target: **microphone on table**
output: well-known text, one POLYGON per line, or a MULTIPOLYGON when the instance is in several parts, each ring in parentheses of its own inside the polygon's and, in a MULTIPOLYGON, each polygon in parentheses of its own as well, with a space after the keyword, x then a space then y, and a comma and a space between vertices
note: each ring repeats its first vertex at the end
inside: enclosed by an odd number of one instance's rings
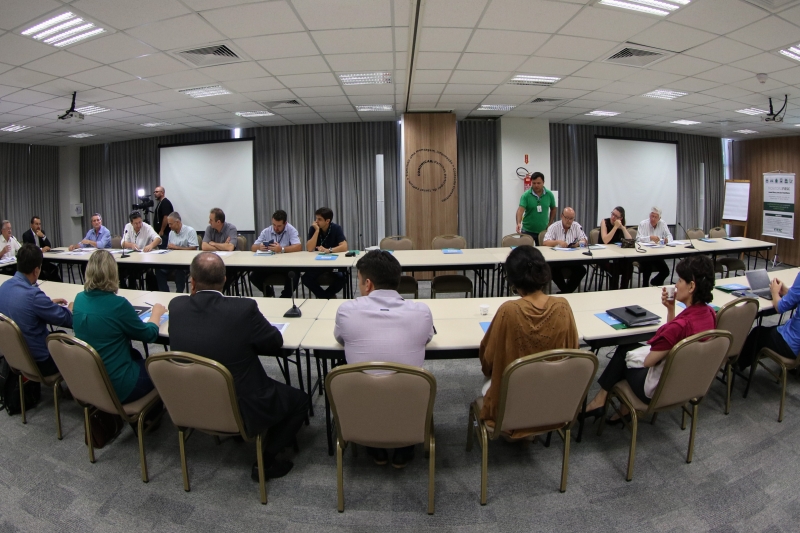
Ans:
POLYGON ((681 227, 689 239, 690 240, 690 244, 684 247, 690 249, 695 249, 691 236, 688 232, 682 225, 681 223, 676 221, 677 225, 681 227))
POLYGON ((582 254, 590 257, 593 259, 593 255, 591 249, 591 244, 589 243, 587 243, 587 251, 582 253, 582 254))
POLYGON ((121 258, 125 258, 129 257, 130 253, 129 252, 126 256, 126 248, 124 247, 125 239, 128 233, 128 229, 125 229, 121 242, 122 250, 121 258))
POLYGON ((295 271, 289 271, 288 274, 292 291, 292 308, 287 311, 283 316, 289 318, 298 318, 302 316, 302 313, 298 306, 295 304, 294 293, 294 285, 295 271))

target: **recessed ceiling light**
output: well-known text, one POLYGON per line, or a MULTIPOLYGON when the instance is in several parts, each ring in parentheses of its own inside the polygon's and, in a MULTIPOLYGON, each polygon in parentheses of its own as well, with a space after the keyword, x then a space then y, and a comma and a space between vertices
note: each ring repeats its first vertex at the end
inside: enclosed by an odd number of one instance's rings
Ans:
POLYGON ((95 136, 95 134, 85 133, 81 133, 77 134, 70 135, 67 137, 74 138, 85 138, 95 136))
POLYGON ((559 81, 562 78, 556 77, 520 74, 511 78, 507 83, 515 85, 526 85, 545 86, 549 86, 559 81))
POLYGON ((478 107, 477 111, 509 111, 515 108, 515 105, 503 104, 485 104, 478 107))
POLYGON ((1 128, 0 127, 0 131, 13 132, 19 132, 30 128, 30 126, 18 125, 12 124, 5 127, 1 128))
POLYGON ((148 127, 156 127, 169 126, 173 125, 172 123, 164 122, 149 122, 151 123, 146 123, 140 124, 141 126, 148 127))
POLYGON ((735 130, 735 133, 750 134, 755 134, 759 132, 752 130, 744 129, 742 130, 735 130))
POLYGON ((251 117, 274 116, 274 114, 268 111, 262 110, 257 111, 248 111, 236 112, 235 114, 238 116, 247 118, 251 117))
POLYGON ((40 23, 21 32, 21 34, 57 47, 63 47, 83 40, 105 32, 105 29, 97 26, 93 23, 85 20, 70 12, 67 12, 40 23))
POLYGON ((634 3, 635 0, 628 1, 614 0, 600 0, 599 4, 607 6, 637 11, 660 16, 668 16, 672 10, 678 9, 678 6, 670 5, 671 9, 663 8, 647 7, 656 3, 661 4, 666 4, 663 2, 648 2, 643 6, 644 2, 640 3, 634 3))
POLYGON ((194 98, 201 98, 213 96, 232 94, 231 92, 220 85, 215 85, 213 86, 208 86, 185 89, 178 90, 178 92, 194 98))
POLYGON ((110 109, 92 105, 82 107, 74 109, 77 112, 85 115, 89 115, 110 111, 110 109))
POLYGON ((764 114, 768 113, 768 111, 759 109, 757 108, 745 108, 747 109, 736 110, 737 113, 740 113, 748 115, 755 115, 764 114))
POLYGON ((620 112, 607 111, 601 110, 595 110, 590 112, 585 114, 585 115, 594 116, 601 116, 608 117, 615 116, 620 114, 620 112))
POLYGON ((785 56, 800 62, 800 44, 796 46, 789 47, 788 50, 780 49, 779 53, 785 56))
POLYGON ((388 84, 392 83, 391 72, 372 72, 370 73, 355 73, 339 74, 338 77, 343 85, 357 85, 380 84, 388 84))
POLYGON ((647 93, 640 96, 647 97, 656 98, 670 100, 678 98, 687 95, 688 93, 683 92, 664 89, 659 89, 647 93))
POLYGON ((674 124, 687 125, 691 125, 700 124, 701 122, 686 120, 678 120, 670 122, 674 124))
POLYGON ((357 112, 372 112, 389 111, 393 111, 393 106, 389 104, 385 104, 381 105, 355 105, 357 112))

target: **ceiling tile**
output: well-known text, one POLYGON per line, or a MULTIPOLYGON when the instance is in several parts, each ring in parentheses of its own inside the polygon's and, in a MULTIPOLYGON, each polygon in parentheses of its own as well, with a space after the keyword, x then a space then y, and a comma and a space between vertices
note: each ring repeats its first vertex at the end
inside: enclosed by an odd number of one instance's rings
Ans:
POLYGON ((507 72, 517 70, 526 59, 526 56, 516 55, 482 54, 472 53, 464 53, 457 67, 460 70, 477 70, 498 71, 507 72))
POLYGON ((390 70, 394 68, 394 55, 391 53, 362 53, 358 54, 339 54, 327 55, 326 58, 332 69, 337 72, 354 71, 365 71, 390 70))
POLYGON ((22 88, 27 88, 53 80, 54 76, 28 69, 19 67, 0 74, 0 85, 22 88))
POLYGON ((460 58, 461 54, 456 53, 434 52, 418 52, 415 64, 418 69, 453 69, 460 58))
POLYGON ((265 76, 268 74, 257 62, 251 61, 250 62, 236 63, 207 67, 198 69, 199 72, 217 81, 224 81, 255 78, 265 76))
POLYGON ((426 27, 421 30, 421 37, 419 50, 429 52, 461 52, 466 45, 472 32, 472 29, 426 27))
POLYGON ((55 48, 35 41, 31 39, 10 33, 0 36, 0 62, 18 66, 56 52, 55 48))
POLYGON ((697 92, 707 90, 721 85, 718 82, 714 82, 691 77, 687 77, 687 78, 666 84, 665 88, 682 91, 693 92, 697 92))
POLYGON ((450 79, 450 83, 486 84, 493 84, 495 85, 506 82, 511 76, 511 72, 507 71, 492 72, 490 71, 478 71, 456 70, 450 79))
POLYGON ((321 55, 312 56, 282 59, 267 60, 258 62, 271 74, 276 75, 304 74, 311 73, 329 72, 330 68, 321 55))
POLYGON ((431 84, 415 83, 412 88, 412 94, 417 95, 439 95, 444 90, 445 84, 431 84))
MULTIPOLYGON (((554 87, 545 88, 545 89, 537 94, 537 96, 545 98, 578 98, 587 94, 589 94, 589 91, 583 90, 570 89, 554 87)), ((618 95, 621 97, 624 95, 618 95)))
POLYGON ((78 0, 72 4, 78 9, 90 16, 108 24, 113 27, 122 30, 156 21, 171 18, 191 12, 177 0, 138 0, 134 1, 122 0, 78 0))
MULTIPOLYGON (((343 89, 347 95, 362 95, 382 94, 390 95, 395 93, 394 86, 386 84, 387 85, 358 85, 344 86, 343 89)), ((298 89, 299 92, 305 89, 298 89)))
POLYGON ((693 2, 670 16, 670 21, 719 34, 725 34, 765 17, 768 13, 742 0, 704 0, 700 2, 693 2))
POLYGON ((603 87, 603 91, 633 96, 639 96, 658 88, 658 85, 648 84, 644 84, 620 81, 617 81, 603 87))
POLYGON ((696 78, 704 79, 725 84, 731 83, 736 81, 740 81, 752 76, 752 74, 746 71, 736 68, 724 65, 704 72, 701 72, 695 75, 696 78))
POLYGON ((579 89, 586 90, 596 90, 610 84, 611 80, 598 79, 578 77, 579 76, 570 76, 557 82, 555 86, 559 88, 579 89))
POLYGON ((284 87, 275 77, 260 77, 259 78, 240 80, 233 80, 224 82, 224 87, 230 90, 241 93, 279 89, 283 89, 284 87))
POLYGON ((93 69, 69 76, 66 78, 96 87, 101 87, 117 83, 134 80, 133 76, 108 66, 104 66, 93 69))
POLYGON ((723 37, 719 37, 715 39, 686 51, 687 55, 693 56, 708 60, 719 62, 724 64, 758 54, 762 51, 760 49, 723 37))
POLYGON ((746 70, 752 73, 773 73, 782 70, 789 69, 797 65, 797 62, 785 58, 774 53, 762 53, 762 54, 732 63, 731 66, 746 70))
POLYGON ((779 95, 782 99, 784 93, 791 94, 795 89, 780 82, 774 79, 768 79, 765 83, 761 83, 753 77, 751 77, 744 80, 733 83, 732 86, 754 92, 765 92, 776 91, 768 96, 778 97, 779 95))
POLYGON ((559 30, 559 34, 618 41, 626 40, 656 23, 657 19, 644 15, 635 14, 616 9, 607 9, 591 7, 586 7, 563 27, 559 30))
POLYGON ((192 14, 156 22, 128 30, 129 34, 161 50, 167 50, 213 43, 225 39, 222 35, 211 27, 206 21, 196 14, 192 14))
POLYGON ((293 90, 294 94, 302 98, 309 97, 317 97, 336 96, 343 95, 342 88, 338 86, 329 86, 325 87, 320 87, 300 88, 293 90))
POLYGON ((123 97, 99 102, 97 103, 102 107, 106 107, 110 109, 121 110, 126 110, 130 108, 147 105, 147 103, 132 97, 123 97))
POLYGON ((786 45, 792 45, 800 42, 800 28, 775 16, 771 16, 749 25, 749 26, 728 34, 728 37, 761 49, 767 51, 786 45))
POLYGON ((617 80, 630 76, 639 70, 638 68, 599 62, 589 64, 575 73, 577 76, 600 79, 617 80))
MULTIPOLYGON (((458 5, 458 9, 453 9, 453 5, 451 0, 428 0, 424 6, 422 21, 425 26, 454 27, 472 28, 476 25, 487 3, 487 0, 461 0, 458 5)), ((404 3, 396 0, 395 4, 404 3)))
POLYGON ((493 92, 493 94, 506 95, 524 95, 531 96, 536 95, 540 92, 545 89, 545 87, 533 86, 525 86, 504 84, 498 86, 493 92))
POLYGON ((491 93, 496 88, 496 84, 489 85, 475 84, 460 84, 450 83, 444 88, 443 95, 459 94, 462 95, 482 95, 484 96, 491 93))
POLYGON ((480 28, 516 30, 538 32, 553 33, 561 27, 581 9, 579 5, 539 0, 494 0, 487 9, 479 25, 480 28))
POLYGON ((774 73, 770 75, 770 77, 787 84, 795 85, 800 84, 800 66, 798 66, 793 68, 774 73))
POLYGON ((169 88, 175 89, 179 89, 205 85, 212 85, 215 83, 213 79, 198 72, 200 71, 190 70, 188 71, 183 71, 152 77, 150 81, 169 88))
POLYGON ((574 73, 588 64, 588 62, 538 57, 532 57, 519 66, 517 71, 523 73, 542 75, 560 76, 567 75, 574 73))
POLYGON ((145 44, 140 41, 122 33, 116 33, 109 36, 93 39, 85 43, 80 43, 69 47, 69 51, 73 53, 105 64, 112 63, 156 52, 154 48, 145 44))
POLYGON ((147 78, 178 71, 188 70, 188 66, 181 62, 163 53, 158 53, 139 57, 113 64, 113 67, 138 77, 142 77, 147 78))
POLYGON ((415 69, 414 81, 418 83, 446 83, 449 79, 453 71, 451 70, 425 70, 415 69))
POLYGON ((70 95, 75 91, 81 92, 92 88, 87 85, 63 78, 57 78, 47 82, 31 87, 31 89, 35 90, 56 96, 70 95))
POLYGON ((530 97, 522 95, 504 95, 490 94, 481 102, 484 104, 505 104, 520 105, 528 101, 530 97))
POLYGON ((349 101, 347 97, 343 96, 330 96, 326 97, 311 97, 303 98, 303 100, 307 105, 316 107, 319 106, 340 106, 349 105, 349 101))
POLYGON ((392 52, 392 28, 367 28, 365 29, 351 29, 316 31, 311 32, 312 37, 323 54, 359 53, 368 52, 392 52))
POLYGON ((439 101, 440 106, 443 104, 478 104, 483 100, 483 96, 479 95, 454 95, 446 95, 441 97, 439 101))
POLYGON ((677 52, 681 52, 709 41, 715 38, 715 34, 674 23, 667 21, 661 21, 655 25, 632 37, 630 41, 635 43, 670 51, 677 52))
POLYGON ((389 0, 371 0, 367 1, 347 0, 328 0, 324 2, 319 2, 315 0, 293 0, 293 5, 308 29, 313 30, 354 28, 373 27, 386 27, 391 26, 391 4, 389 0))
POLYGON ((203 11, 200 15, 219 31, 229 38, 237 38, 304 31, 302 24, 287 3, 282 1, 263 2, 213 10, 203 11))
POLYGON ((689 76, 715 68, 718 64, 710 61, 681 54, 668 58, 653 65, 651 68, 655 70, 662 71, 689 76))
POLYGON ((52 95, 31 90, 23 90, 4 96, 3 99, 10 102, 26 104, 36 104, 36 103, 52 99, 52 95))
POLYGON ((0 3, 0 29, 11 30, 28 22, 38 22, 34 19, 46 15, 50 11, 61 7, 61 4, 52 0, 36 0, 14 1, 6 0, 0 3))
POLYGON ((512 31, 490 30, 477 29, 473 35, 466 50, 467 52, 482 53, 505 54, 514 54, 531 55, 551 36, 549 34, 512 31))
POLYGON ((301 33, 295 33, 265 36, 238 39, 234 42, 239 46, 249 55, 255 60, 284 58, 317 55, 319 52, 316 46, 307 33, 303 32, 301 33))
POLYGON ((751 91, 746 90, 731 86, 720 86, 702 92, 704 94, 720 98, 729 99, 743 96, 751 94, 751 91))
POLYGON ((413 94, 410 101, 412 106, 414 105, 427 104, 433 104, 438 103, 439 95, 430 95, 420 94, 422 95, 413 94))
POLYGON ((150 92, 136 96, 140 99, 152 103, 160 103, 178 100, 183 100, 187 97, 173 90, 161 90, 154 92, 150 92))
POLYGON ((555 35, 536 52, 537 56, 558 58, 563 59, 592 61, 601 57, 605 56, 608 51, 618 46, 617 42, 558 35, 555 35))

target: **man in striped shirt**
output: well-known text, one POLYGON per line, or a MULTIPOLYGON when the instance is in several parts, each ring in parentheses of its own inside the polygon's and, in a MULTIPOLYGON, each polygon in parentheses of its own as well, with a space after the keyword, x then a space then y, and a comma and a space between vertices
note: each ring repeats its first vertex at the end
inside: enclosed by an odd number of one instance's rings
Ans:
MULTIPOLYGON (((543 246, 556 247, 576 247, 587 244, 587 238, 580 224, 575 221, 575 212, 571 207, 567 207, 562 211, 561 220, 549 226, 543 240, 543 246)), ((572 293, 577 289, 586 273, 585 267, 575 264, 563 266, 559 263, 550 263, 552 278, 561 293, 572 293)))

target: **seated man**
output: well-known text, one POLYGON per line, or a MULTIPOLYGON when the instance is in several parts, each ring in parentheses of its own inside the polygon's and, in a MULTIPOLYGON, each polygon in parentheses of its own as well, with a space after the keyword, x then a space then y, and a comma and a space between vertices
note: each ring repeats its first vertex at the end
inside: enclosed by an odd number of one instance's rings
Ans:
MULTIPOLYGON (((673 237, 668 227, 661 219, 662 209, 652 206, 649 219, 642 220, 638 228, 637 240, 640 242, 651 242, 658 243, 663 239, 665 244, 673 240, 673 237)), ((663 259, 649 259, 645 260, 639 260, 640 269, 643 279, 642 286, 646 287, 650 285, 657 286, 663 285, 667 277, 670 273, 670 269, 667 264, 663 259), (650 281, 653 270, 657 270, 658 274, 650 281)))
MULTIPOLYGON (((550 226, 544 236, 543 245, 550 247, 575 247, 588 242, 580 224, 575 221, 575 212, 571 207, 567 207, 562 211, 561 219, 550 226)), ((585 267, 574 263, 563 265, 559 262, 549 262, 553 281, 559 289, 560 293, 572 293, 577 289, 586 273, 585 267), (565 281, 567 269, 570 276, 565 281)))
MULTIPOLYGON (((339 253, 348 251, 348 245, 341 226, 332 222, 333 212, 330 208, 323 207, 316 210, 315 215, 315 221, 309 229, 306 247, 307 252, 339 253)), ((330 270, 315 269, 304 273, 302 277, 303 284, 319 299, 332 299, 345 286, 345 277, 343 273, 330 270), (327 290, 323 290, 318 281, 323 272, 331 273, 333 279, 327 290)))
MULTIPOLYGON (((49 252, 52 246, 48 238, 42 230, 41 219, 37 216, 32 216, 30 223, 30 229, 23 233, 23 243, 30 243, 41 249, 43 253, 49 252)), ((39 279, 62 282, 62 278, 57 267, 48 261, 44 261, 42 267, 42 272, 39 279)))
MULTIPOLYGON (((206 229, 201 246, 201 250, 214 252, 219 251, 236 251, 238 234, 237 229, 234 225, 225 222, 225 213, 219 208, 213 208, 210 212, 209 225, 206 229)), ((226 269, 226 282, 222 291, 227 294, 231 285, 236 281, 236 273, 230 269, 226 269)))
MULTIPOLYGON (((292 225, 287 223, 287 215, 285 211, 279 210, 272 215, 272 225, 264 229, 254 243, 251 249, 255 252, 268 250, 274 253, 289 253, 302 251, 302 247, 298 232, 292 225)), ((250 273, 250 280, 253 285, 263 292, 265 296, 274 296, 273 288, 265 286, 268 274, 262 270, 257 270, 250 273)), ((281 298, 290 298, 297 286, 297 274, 294 279, 294 287, 288 279, 281 293, 281 298)))
MULTIPOLYGON (((263 451, 266 478, 277 478, 286 475, 294 465, 289 461, 275 459, 285 447, 292 445, 306 415, 308 397, 304 392, 269 378, 259 359, 259 355, 280 355, 283 342, 281 333, 265 319, 253 299, 225 297, 221 292, 225 282, 225 265, 220 257, 212 253, 200 253, 193 260, 190 267, 191 297, 176 297, 169 304, 169 336, 171 350, 187 352, 215 360, 223 364, 232 374, 242 419, 248 435, 255 435, 268 429, 268 437, 263 451)), ((252 478, 258 482, 257 464, 252 467, 252 478)))
MULTIPOLYGON (((338 308, 334 332, 336 340, 344 345, 347 364, 377 361, 398 363, 421 367, 425 357, 425 347, 431 340, 435 332, 430 309, 423 303, 404 300, 396 290, 401 280, 401 267, 397 259, 389 252, 375 250, 367 253, 357 262, 358 286, 361 297, 345 302, 338 308)), ((393 455, 392 464, 395 468, 403 468, 413 457, 414 445, 396 449, 393 455)), ((386 449, 368 447, 368 452, 379 465, 386 464, 388 457, 386 449)))
MULTIPOLYGON (((7 220, 3 220, 0 224, 0 260, 12 260, 17 254, 21 246, 17 239, 12 234, 12 227, 11 222, 7 220)), ((11 274, 13 271, 13 264, 5 266, 7 267, 2 270, 7 270, 6 274, 11 274)))
POLYGON ((68 309, 66 299, 51 299, 36 285, 40 274, 43 257, 41 250, 32 244, 23 244, 17 256, 17 271, 13 278, 0 285, 0 312, 15 321, 22 333, 31 355, 44 376, 56 374, 58 369, 47 348, 46 338, 49 334, 48 323, 57 326, 72 327, 73 319, 71 311, 73 303, 69 303, 68 309))
MULTIPOLYGON (((152 227, 143 221, 141 213, 134 210, 129 216, 130 222, 125 226, 121 243, 122 248, 142 252, 148 252, 159 247, 161 239, 152 227)), ((141 277, 146 268, 139 266, 130 266, 119 264, 120 287, 133 289, 137 288, 137 280, 141 277)), ((156 290, 156 283, 152 273, 148 271, 147 290, 156 290)), ((146 287, 138 287, 144 291, 146 287)))
MULTIPOLYGON (((170 230, 169 233, 167 249, 174 250, 197 250, 198 246, 196 231, 192 227, 182 224, 181 215, 177 212, 172 212, 167 217, 170 230)), ((158 284, 158 290, 162 292, 169 292, 167 277, 170 271, 167 269, 159 269, 155 272, 158 284)), ((179 269, 173 269, 177 293, 183 293, 186 286, 186 271, 179 269)))
POLYGON ((102 224, 102 216, 98 213, 94 213, 91 218, 91 223, 92 227, 87 233, 84 239, 78 243, 69 246, 70 251, 80 248, 84 248, 91 247, 104 249, 105 248, 111 248, 111 234, 107 227, 102 224))

